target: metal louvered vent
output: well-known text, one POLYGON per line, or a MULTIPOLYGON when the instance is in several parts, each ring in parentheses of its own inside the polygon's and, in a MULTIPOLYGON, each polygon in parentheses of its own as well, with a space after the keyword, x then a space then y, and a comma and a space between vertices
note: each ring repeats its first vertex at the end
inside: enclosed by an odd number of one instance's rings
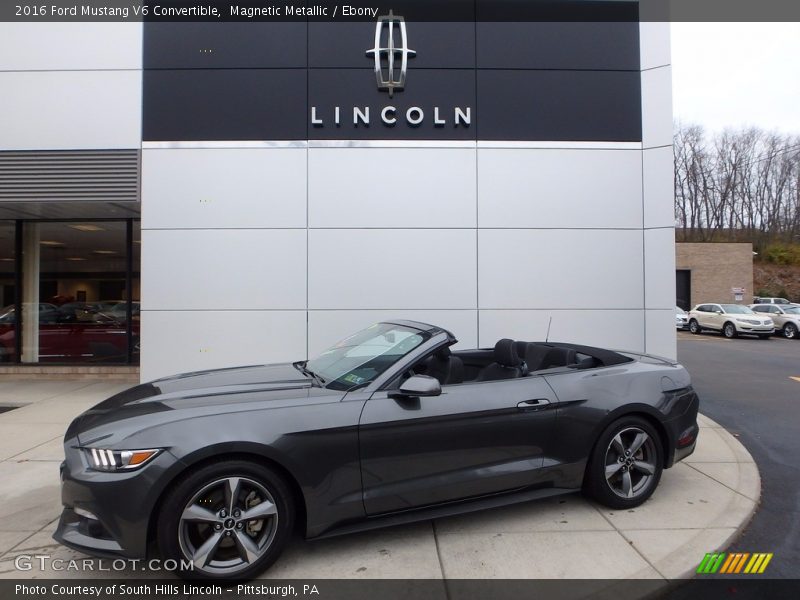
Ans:
POLYGON ((0 151, 0 202, 41 201, 101 201, 130 202, 139 200, 140 166, 140 150, 82 150, 78 151, 0 151))

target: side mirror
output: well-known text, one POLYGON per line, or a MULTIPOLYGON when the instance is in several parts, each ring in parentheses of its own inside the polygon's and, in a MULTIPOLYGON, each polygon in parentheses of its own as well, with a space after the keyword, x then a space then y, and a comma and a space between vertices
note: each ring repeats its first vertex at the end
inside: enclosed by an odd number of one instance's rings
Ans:
POLYGON ((425 375, 415 375, 406 380, 400 387, 398 391, 393 395, 405 397, 429 397, 441 395, 441 386, 438 380, 433 377, 425 375))
POLYGON ((720 310, 715 310, 714 312, 718 315, 720 315, 724 313, 720 310))

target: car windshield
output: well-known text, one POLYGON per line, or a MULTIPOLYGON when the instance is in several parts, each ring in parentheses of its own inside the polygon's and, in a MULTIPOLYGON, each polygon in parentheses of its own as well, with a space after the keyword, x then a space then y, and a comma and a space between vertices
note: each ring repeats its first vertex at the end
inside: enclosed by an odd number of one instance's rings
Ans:
POLYGON ((800 314, 800 307, 794 306, 789 306, 787 307, 782 307, 783 312, 787 314, 796 314, 794 315, 800 314))
POLYGON ((417 329, 389 323, 378 323, 341 341, 305 364, 307 370, 323 378, 328 388, 343 390, 369 383, 403 357, 430 338, 430 334, 417 329))
POLYGON ((748 307, 740 305, 730 304, 721 305, 725 313, 732 314, 754 314, 752 310, 748 307))

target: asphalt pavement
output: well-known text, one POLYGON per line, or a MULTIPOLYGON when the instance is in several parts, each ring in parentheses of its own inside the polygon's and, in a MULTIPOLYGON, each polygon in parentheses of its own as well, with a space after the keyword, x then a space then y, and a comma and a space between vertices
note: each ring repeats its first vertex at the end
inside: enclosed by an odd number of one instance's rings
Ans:
POLYGON ((710 332, 698 335, 680 332, 678 336, 678 358, 690 371, 694 385, 701 398, 700 411, 720 424, 740 440, 754 457, 762 478, 762 493, 760 505, 753 519, 729 549, 733 552, 771 552, 775 554, 769 567, 769 575, 773 578, 797 578, 800 571, 800 340, 741 338, 728 340, 710 332))

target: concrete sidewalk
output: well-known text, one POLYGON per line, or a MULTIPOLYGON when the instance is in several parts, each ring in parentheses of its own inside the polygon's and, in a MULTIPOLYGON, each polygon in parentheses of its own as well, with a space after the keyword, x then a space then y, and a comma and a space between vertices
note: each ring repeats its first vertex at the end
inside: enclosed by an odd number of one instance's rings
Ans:
MULTIPOLYGON (((636 578, 671 579, 690 577, 706 552, 723 549, 733 541, 755 511, 760 495, 760 478, 752 457, 736 439, 711 420, 701 416, 698 448, 691 458, 664 472, 658 491, 640 508, 621 512, 608 510, 576 494, 429 522, 314 542, 296 539, 265 576, 272 578, 321 579, 334 578, 571 578, 604 579, 636 578)), ((153 577, 165 574, 127 571, 86 573, 33 568, 27 572, 15 569, 16 556, 44 554, 54 558, 84 558, 81 554, 58 545, 51 539, 60 511, 58 466, 62 458, 61 438, 69 421, 82 411, 130 384, 104 381, 16 381, 0 379, 0 406, 26 405, 0 415, 0 578, 93 577, 153 577)))

